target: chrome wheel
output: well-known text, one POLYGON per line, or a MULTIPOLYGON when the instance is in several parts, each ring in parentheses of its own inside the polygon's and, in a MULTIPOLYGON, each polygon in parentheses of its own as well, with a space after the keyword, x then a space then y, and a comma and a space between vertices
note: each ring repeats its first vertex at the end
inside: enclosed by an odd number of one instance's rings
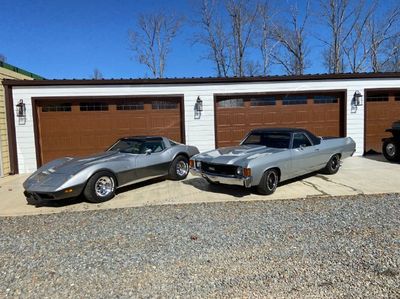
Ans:
POLYGON ((392 143, 388 143, 386 146, 386 152, 388 156, 393 157, 396 155, 396 148, 394 144, 392 143))
POLYGON ((178 176, 183 177, 187 175, 189 170, 189 165, 185 161, 181 160, 176 164, 176 173, 178 176))
POLYGON ((98 178, 95 184, 95 192, 97 196, 101 197, 105 197, 112 193, 114 190, 114 181, 111 177, 105 176, 101 176, 103 177, 98 178))
POLYGON ((273 190, 277 187, 278 179, 277 175, 274 171, 270 171, 268 175, 266 181, 267 187, 269 190, 273 190))

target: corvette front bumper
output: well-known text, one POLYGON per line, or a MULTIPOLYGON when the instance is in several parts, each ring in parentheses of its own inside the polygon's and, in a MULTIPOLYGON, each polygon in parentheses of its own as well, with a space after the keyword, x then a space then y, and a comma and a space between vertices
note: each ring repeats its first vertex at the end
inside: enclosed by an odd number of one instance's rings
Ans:
POLYGON ((190 168, 190 173, 195 176, 199 176, 207 179, 213 182, 230 185, 234 185, 243 186, 247 188, 251 187, 252 178, 250 177, 244 177, 230 176, 210 173, 199 170, 198 169, 190 168))
POLYGON ((61 200, 61 199, 77 197, 82 193, 84 187, 84 183, 83 185, 80 185, 65 189, 66 190, 54 191, 54 192, 35 190, 25 190, 24 193, 25 197, 31 199, 35 201, 46 200, 61 200))

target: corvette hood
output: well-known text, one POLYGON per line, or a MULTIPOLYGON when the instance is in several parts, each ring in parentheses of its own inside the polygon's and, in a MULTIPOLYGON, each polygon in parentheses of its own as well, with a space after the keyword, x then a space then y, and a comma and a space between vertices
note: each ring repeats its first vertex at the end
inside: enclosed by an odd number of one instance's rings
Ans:
POLYGON ((24 183, 25 190, 26 189, 36 188, 40 186, 43 187, 56 187, 60 186, 67 181, 70 177, 87 167, 94 163, 99 163, 109 161, 113 159, 117 158, 121 155, 119 152, 111 151, 80 158, 73 158, 67 157, 54 160, 46 164, 40 168, 27 179, 24 183))
POLYGON ((253 145, 243 145, 239 146, 219 148, 219 149, 214 150, 197 155, 194 158, 204 162, 208 162, 218 164, 239 164, 237 165, 246 164, 249 160, 265 155, 269 155, 280 152, 284 151, 286 149, 273 148, 269 148, 265 146, 253 145))
POLYGON ((116 158, 121 154, 115 151, 100 153, 85 157, 79 158, 64 158, 51 162, 44 167, 47 168, 42 171, 47 171, 51 173, 66 174, 70 175, 75 173, 80 170, 95 163, 107 162, 116 158))

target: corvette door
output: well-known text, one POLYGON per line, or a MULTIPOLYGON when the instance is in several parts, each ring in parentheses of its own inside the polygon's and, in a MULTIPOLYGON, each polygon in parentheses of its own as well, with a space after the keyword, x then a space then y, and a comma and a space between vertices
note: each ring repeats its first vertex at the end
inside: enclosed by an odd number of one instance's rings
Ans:
POLYGON ((168 155, 168 150, 165 146, 163 140, 152 140, 144 143, 138 156, 136 163, 136 171, 138 179, 139 180, 149 179, 155 177, 163 176, 168 174, 168 170, 170 162, 168 155))

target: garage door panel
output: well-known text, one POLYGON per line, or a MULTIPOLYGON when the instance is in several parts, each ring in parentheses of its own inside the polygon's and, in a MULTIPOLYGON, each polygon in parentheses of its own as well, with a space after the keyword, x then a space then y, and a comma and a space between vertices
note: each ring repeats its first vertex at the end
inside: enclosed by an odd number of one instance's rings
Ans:
MULTIPOLYGON (((37 121, 40 149, 40 155, 42 163, 64 156, 84 156, 103 151, 119 138, 127 136, 163 135, 182 143, 182 124, 180 99, 161 100, 162 104, 153 109, 153 100, 147 100, 129 101, 129 105, 124 107, 119 100, 100 101, 103 105, 109 108, 105 111, 81 111, 80 101, 79 99, 67 104, 71 107, 70 111, 59 112, 48 112, 49 108, 43 109, 41 108, 50 106, 58 102, 51 99, 37 102, 37 121), (174 103, 172 109, 170 103, 174 103)), ((85 105, 92 102, 84 100, 85 105)), ((90 100, 95 104, 95 100, 90 100)))
POLYGON ((400 90, 377 91, 368 91, 366 95, 365 120, 366 125, 365 128, 365 151, 367 152, 371 151, 378 152, 382 152, 382 138, 386 138, 392 135, 384 131, 391 127, 392 123, 400 119, 400 100, 395 100, 400 98, 400 90))
MULTIPOLYGON (((261 98, 275 99, 273 101, 263 106, 251 106, 253 102, 250 103, 252 96, 244 97, 244 105, 241 107, 234 107, 228 108, 224 105, 219 105, 220 100, 225 102, 230 96, 225 96, 220 99, 217 98, 216 111, 216 147, 236 145, 242 140, 249 130, 262 127, 294 127, 307 129, 321 136, 342 136, 344 130, 341 122, 343 110, 344 93, 327 94, 334 99, 334 103, 329 102, 315 104, 312 99, 314 95, 300 96, 294 100, 297 102, 282 101, 283 98, 287 99, 291 97, 281 96, 283 95, 265 96, 258 96, 261 98), (243 129, 237 131, 238 126, 243 129)), ((231 96, 237 100, 232 100, 233 103, 238 103, 237 96, 231 96)))

